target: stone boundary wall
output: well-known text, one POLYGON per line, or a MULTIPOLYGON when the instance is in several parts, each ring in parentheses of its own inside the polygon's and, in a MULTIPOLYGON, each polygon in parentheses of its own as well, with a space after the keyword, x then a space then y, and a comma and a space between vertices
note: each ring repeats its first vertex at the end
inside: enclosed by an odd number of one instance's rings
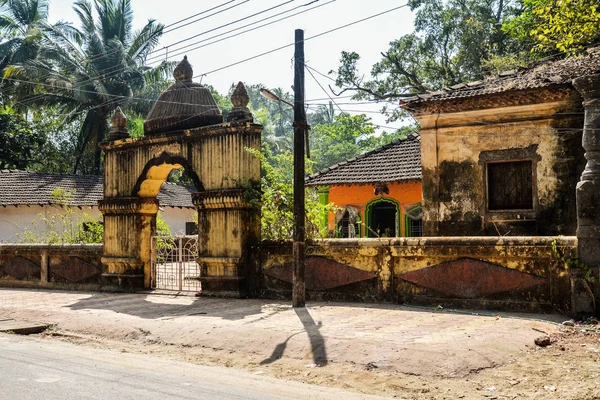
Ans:
MULTIPOLYGON (((571 282, 568 269, 553 253, 552 244, 554 239, 566 257, 577 257, 577 239, 572 237, 423 237, 418 238, 368 239, 324 239, 307 244, 306 272, 307 300, 385 301, 433 306, 502 310, 535 311, 569 311, 571 302, 571 282)), ((279 243, 262 242, 258 249, 260 282, 256 282, 261 297, 288 298, 291 294, 292 268, 292 242, 279 243)))
POLYGON ((101 277, 103 270, 101 259, 103 248, 102 244, 59 244, 55 245, 37 244, 0 244, 0 287, 47 288, 74 290, 96 290, 107 289, 102 284, 101 277))

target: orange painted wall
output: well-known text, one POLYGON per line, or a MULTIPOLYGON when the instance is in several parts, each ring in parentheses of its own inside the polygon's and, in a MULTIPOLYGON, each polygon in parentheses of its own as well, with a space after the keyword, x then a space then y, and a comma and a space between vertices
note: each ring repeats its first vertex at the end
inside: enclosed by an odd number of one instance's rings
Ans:
MULTIPOLYGON (((340 207, 344 207, 348 204, 359 209, 361 220, 365 221, 364 211, 367 203, 382 196, 375 196, 374 191, 376 185, 360 185, 342 186, 332 185, 329 189, 329 202, 335 204, 340 207)), ((388 184, 389 193, 384 196, 386 198, 393 198, 401 204, 420 203, 422 200, 422 187, 421 182, 410 182, 408 183, 396 183, 388 184)), ((335 230, 335 213, 330 213, 328 217, 328 225, 330 230, 335 230)), ((405 215, 404 211, 401 206, 400 224, 401 232, 401 236, 405 236, 403 220, 405 215)))

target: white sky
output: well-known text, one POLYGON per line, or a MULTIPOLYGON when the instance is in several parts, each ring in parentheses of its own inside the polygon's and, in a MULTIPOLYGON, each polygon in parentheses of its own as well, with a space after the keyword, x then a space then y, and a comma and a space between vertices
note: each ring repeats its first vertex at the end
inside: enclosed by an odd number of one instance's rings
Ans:
MULTIPOLYGON (((170 60, 180 60, 184 55, 173 55, 183 51, 194 68, 194 74, 199 75, 294 42, 294 29, 304 29, 306 38, 389 9, 405 4, 407 0, 336 0, 329 4, 274 24, 195 50, 190 49, 177 51, 177 48, 202 40, 310 2, 310 0, 293 0, 286 4, 286 0, 236 0, 223 7, 189 20, 185 23, 235 5, 239 6, 165 34, 157 50, 193 35, 202 34, 195 39, 169 47, 170 60), (277 5, 282 5, 270 11, 209 33, 204 32, 264 10, 277 5)), ((362 73, 368 74, 372 65, 381 59, 380 53, 388 49, 389 42, 412 31, 413 15, 407 7, 305 42, 306 63, 324 74, 337 69, 341 51, 357 51, 361 56, 359 67, 362 73)), ((202 82, 213 85, 220 93, 226 94, 232 83, 262 84, 268 88, 280 87, 290 92, 293 81, 293 70, 292 59, 294 50, 291 46, 282 50, 205 76, 202 82)), ((148 19, 154 19, 166 25, 219 5, 228 0, 131 0, 134 12, 134 24, 137 29, 144 25, 148 19)), ((50 6, 50 21, 65 20, 79 26, 77 17, 72 8, 73 0, 52 0, 50 6)), ((306 100, 328 97, 306 72, 306 100)), ((316 3, 214 39, 219 39, 329 1, 320 0, 316 3)), ((343 110, 378 111, 380 107, 376 105, 354 104, 339 104, 343 110)), ((387 124, 381 114, 367 113, 378 125, 399 126, 399 123, 387 124)), ((320 83, 328 90, 327 85, 333 82, 315 74, 320 83)), ((337 103, 348 103, 349 99, 336 99, 337 103)), ((327 103, 327 99, 307 103, 327 103)), ((191 47, 201 46, 211 41, 206 41, 191 47)), ((164 59, 165 50, 152 56, 162 54, 164 59)))

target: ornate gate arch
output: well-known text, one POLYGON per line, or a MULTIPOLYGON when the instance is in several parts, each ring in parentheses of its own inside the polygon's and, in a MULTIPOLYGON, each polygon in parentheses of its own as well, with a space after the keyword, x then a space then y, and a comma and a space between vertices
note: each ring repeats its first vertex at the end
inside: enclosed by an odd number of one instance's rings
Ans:
POLYGON ((244 289, 245 268, 249 247, 260 241, 260 211, 252 209, 244 197, 244 188, 260 183, 260 161, 248 152, 247 148, 260 149, 262 126, 254 123, 247 105, 249 100, 246 90, 240 81, 231 98, 234 107, 225 122, 209 90, 200 84, 192 82, 193 70, 185 57, 174 71, 175 83, 161 95, 154 105, 144 125, 144 137, 130 139, 126 127, 127 121, 120 109, 116 110, 108 140, 102 144, 105 160, 104 199, 98 204, 104 219, 104 251, 102 262, 105 267, 103 278, 106 284, 127 288, 149 288, 151 284, 150 243, 156 229, 156 216, 159 206, 156 196, 172 169, 184 167, 191 175, 197 190, 192 196, 199 218, 198 262, 203 272, 201 278, 204 294, 216 292, 240 295, 244 289))

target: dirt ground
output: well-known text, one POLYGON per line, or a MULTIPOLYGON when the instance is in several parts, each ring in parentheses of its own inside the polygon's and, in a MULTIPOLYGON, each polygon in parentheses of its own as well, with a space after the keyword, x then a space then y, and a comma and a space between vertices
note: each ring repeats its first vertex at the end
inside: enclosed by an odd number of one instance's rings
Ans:
POLYGON ((472 312, 444 312, 388 305, 310 304, 305 314, 295 312, 287 304, 250 300, 197 299, 135 295, 83 294, 32 291, 0 290, 0 316, 49 322, 56 325, 40 335, 40 340, 60 340, 80 345, 138 354, 146 354, 205 365, 218 365, 290 380, 403 399, 600 399, 600 331, 593 325, 573 329, 555 324, 565 318, 560 316, 506 315, 478 315, 472 312), (546 347, 535 346, 533 339, 549 335, 552 343, 546 347))
POLYGON ((553 335, 554 343, 546 348, 540 348, 534 345, 521 356, 504 365, 471 372, 459 377, 413 375, 371 365, 332 363, 321 367, 299 360, 284 358, 277 363, 261 365, 262 358, 254 354, 243 354, 233 351, 160 344, 144 339, 143 335, 115 340, 89 335, 74 334, 54 330, 39 335, 48 340, 59 340, 95 348, 114 349, 125 353, 148 354, 203 365, 216 365, 239 369, 256 374, 264 374, 279 378, 401 399, 554 399, 593 400, 600 399, 600 334, 570 330, 553 335))

